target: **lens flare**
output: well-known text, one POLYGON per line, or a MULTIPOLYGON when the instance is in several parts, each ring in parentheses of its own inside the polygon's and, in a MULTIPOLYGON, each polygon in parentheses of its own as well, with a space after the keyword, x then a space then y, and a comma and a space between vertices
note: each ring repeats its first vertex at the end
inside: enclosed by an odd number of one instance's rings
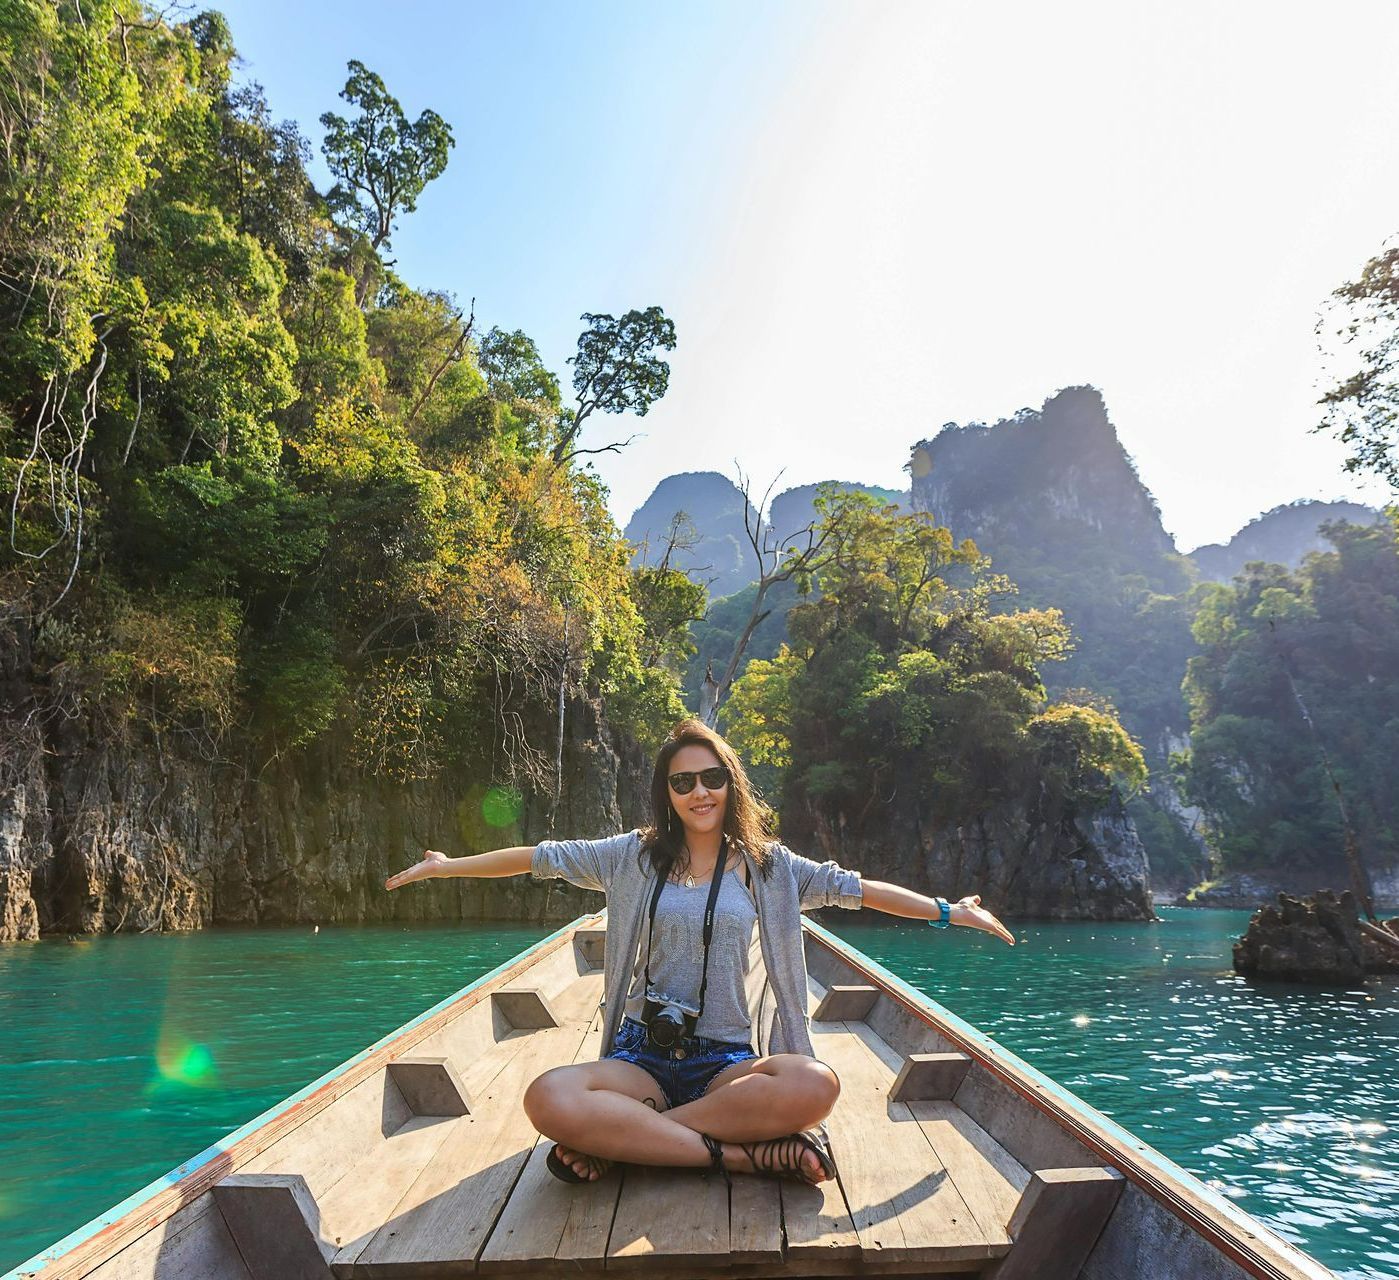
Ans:
POLYGON ((509 827, 517 822, 523 807, 523 797, 520 791, 512 787, 500 786, 492 786, 486 792, 481 803, 482 816, 487 824, 494 828, 509 827))
POLYGON ((217 1083, 213 1057, 207 1045, 194 1042, 176 1031, 162 1030, 156 1049, 156 1063, 161 1081, 198 1088, 214 1087, 217 1083))

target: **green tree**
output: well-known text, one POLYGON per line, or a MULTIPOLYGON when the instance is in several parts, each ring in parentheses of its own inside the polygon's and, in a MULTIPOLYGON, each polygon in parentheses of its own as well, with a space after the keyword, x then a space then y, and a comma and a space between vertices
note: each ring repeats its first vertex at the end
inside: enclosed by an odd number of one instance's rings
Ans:
POLYGON ((586 313, 581 317, 590 326, 579 336, 577 353, 568 360, 574 367, 573 384, 578 404, 560 415, 558 434, 552 455, 557 465, 579 456, 621 450, 630 440, 590 449, 576 448, 576 441, 586 420, 595 412, 614 414, 628 412, 644 417, 653 403, 666 394, 670 366, 654 352, 674 350, 676 340, 674 325, 657 305, 641 311, 632 310, 617 319, 609 314, 586 313))
POLYGON ((481 340, 477 360, 495 410, 495 428, 503 441, 509 441, 513 447, 532 453, 539 451, 558 420, 561 408, 559 379, 544 366, 534 341, 520 330, 508 332, 494 326, 481 340))
MULTIPOLYGON (((229 86, 236 53, 226 22, 212 12, 178 25, 135 3, 33 3, 0 14, 0 123, 9 142, 0 163, 0 402, 0 468, 13 525, 0 549, 0 628, 29 628, 37 663, 32 687, 86 708, 113 732, 178 730, 220 754, 293 752, 334 734, 364 770, 401 780, 468 763, 479 776, 550 791, 558 701, 602 707, 622 730, 653 741, 681 711, 671 668, 684 657, 683 617, 698 610, 696 587, 668 577, 634 578, 596 475, 553 461, 560 414, 558 383, 526 334, 493 329, 482 340, 447 293, 409 288, 376 252, 446 158, 451 131, 430 111, 409 127, 377 78, 355 63, 345 97, 361 110, 354 122, 329 117, 328 156, 339 166, 334 205, 354 234, 338 233, 305 172, 306 145, 293 125, 276 125, 260 89, 229 86)), ((609 412, 650 403, 665 387, 628 321, 609 350, 599 325, 579 350, 594 375, 583 402, 609 412)), ((656 343, 667 337, 658 307, 646 322, 656 343)))
POLYGON ((330 209, 367 237, 373 251, 388 243, 401 213, 413 212, 424 187, 444 171, 454 139, 446 122, 434 110, 425 110, 410 124, 398 100, 389 93, 381 78, 356 59, 348 63, 349 77, 340 96, 359 112, 351 121, 333 111, 321 115, 320 122, 327 132, 321 148, 336 182, 327 196, 330 209))
POLYGON ((316 269, 300 297, 287 309, 286 325, 296 343, 297 355, 294 378, 301 417, 328 401, 369 397, 382 385, 385 375, 381 364, 369 355, 368 330, 364 314, 355 303, 353 281, 343 271, 323 266, 316 269))

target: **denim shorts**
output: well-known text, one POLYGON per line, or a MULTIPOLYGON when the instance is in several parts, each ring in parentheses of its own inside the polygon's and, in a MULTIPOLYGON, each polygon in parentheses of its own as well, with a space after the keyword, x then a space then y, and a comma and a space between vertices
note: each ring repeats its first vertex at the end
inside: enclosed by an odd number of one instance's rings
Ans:
POLYGON ((613 1049, 606 1057, 636 1064, 651 1074, 672 1108, 701 1098, 715 1077, 728 1066, 758 1057, 749 1044, 713 1040, 697 1036, 684 1041, 671 1050, 660 1049, 648 1043, 647 1026, 629 1017, 624 1017, 615 1037, 613 1049))

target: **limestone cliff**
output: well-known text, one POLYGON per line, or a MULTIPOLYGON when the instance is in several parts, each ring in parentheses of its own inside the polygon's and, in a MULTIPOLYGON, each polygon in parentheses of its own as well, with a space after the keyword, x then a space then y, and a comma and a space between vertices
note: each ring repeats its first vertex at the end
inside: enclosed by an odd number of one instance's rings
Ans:
POLYGON ((919 891, 954 898, 978 892, 991 910, 1007 918, 1063 920, 1153 920, 1147 855, 1130 819, 1116 803, 1095 814, 1038 818, 1023 808, 1006 807, 961 826, 940 826, 914 804, 895 801, 880 816, 879 830, 840 829, 803 811, 783 812, 783 839, 797 849, 808 849, 812 857, 833 858, 871 878, 897 882, 919 891))
POLYGON ((211 925, 446 919, 478 917, 524 920, 565 919, 600 905, 600 898, 557 882, 452 880, 386 893, 382 880, 432 846, 454 854, 535 841, 553 832, 582 836, 607 835, 644 821, 650 764, 637 746, 621 741, 590 702, 571 704, 567 722, 563 795, 551 818, 547 797, 525 797, 517 822, 491 827, 483 812, 485 770, 468 768, 425 782, 403 784, 369 778, 352 768, 335 741, 260 770, 250 753, 208 761, 183 740, 133 731, 117 738, 82 715, 61 715, 26 687, 22 656, 10 651, 0 668, 0 941, 35 938, 42 932, 177 930, 211 925))

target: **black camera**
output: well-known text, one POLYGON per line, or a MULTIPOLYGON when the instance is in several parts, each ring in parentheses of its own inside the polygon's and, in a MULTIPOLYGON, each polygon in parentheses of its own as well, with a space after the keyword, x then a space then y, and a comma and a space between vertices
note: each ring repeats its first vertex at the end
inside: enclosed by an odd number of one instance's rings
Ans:
POLYGON ((693 1038, 700 1010, 661 994, 648 991, 645 998, 641 1021, 646 1025, 649 1043, 659 1049, 672 1050, 681 1040, 693 1038))

